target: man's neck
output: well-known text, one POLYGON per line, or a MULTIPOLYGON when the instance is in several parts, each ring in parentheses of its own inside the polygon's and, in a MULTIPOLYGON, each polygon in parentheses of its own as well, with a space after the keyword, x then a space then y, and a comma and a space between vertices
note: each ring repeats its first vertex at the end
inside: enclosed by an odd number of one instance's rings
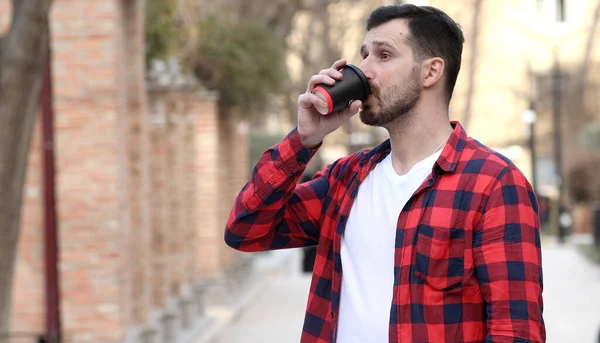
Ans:
POLYGON ((400 118, 388 128, 390 135, 392 162, 394 169, 398 175, 405 175, 415 164, 430 156, 443 148, 453 129, 448 119, 448 109, 437 110, 432 108, 426 112, 422 109, 415 108, 413 113, 407 114, 404 117, 400 118))

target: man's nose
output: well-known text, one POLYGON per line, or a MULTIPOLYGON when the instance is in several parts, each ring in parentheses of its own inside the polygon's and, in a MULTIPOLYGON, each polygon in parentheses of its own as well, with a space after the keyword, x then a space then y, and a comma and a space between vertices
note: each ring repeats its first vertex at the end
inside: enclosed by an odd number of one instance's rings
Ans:
POLYGON ((364 59, 363 59, 360 64, 359 67, 361 70, 365 75, 370 82, 374 77, 374 74, 371 67, 370 66, 369 59, 368 57, 364 59))

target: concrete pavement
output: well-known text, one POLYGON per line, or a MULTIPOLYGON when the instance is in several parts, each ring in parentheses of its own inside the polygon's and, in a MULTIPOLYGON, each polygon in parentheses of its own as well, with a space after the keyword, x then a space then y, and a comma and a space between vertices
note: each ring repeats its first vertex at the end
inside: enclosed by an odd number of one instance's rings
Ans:
POLYGON ((598 336, 600 332, 600 266, 591 263, 578 248, 577 245, 560 246, 552 240, 543 245, 544 290, 543 294, 544 300, 544 316, 547 333, 547 343, 598 343, 598 336))
POLYGON ((310 283, 310 275, 305 275, 300 272, 300 266, 301 250, 292 249, 261 253, 256 256, 254 267, 255 280, 249 282, 251 286, 235 302, 235 306, 208 306, 206 313, 208 317, 214 320, 215 324, 199 337, 189 343, 225 343, 248 342, 274 343, 297 342, 300 336, 310 283))
MULTIPOLYGON (((545 303, 544 314, 547 332, 547 343, 597 343, 600 326, 600 266, 591 263, 578 249, 575 244, 559 245, 551 239, 545 239, 543 243, 544 290, 543 294, 545 303)), ((284 343, 299 342, 310 282, 310 277, 299 272, 299 250, 277 252, 264 258, 266 262, 269 258, 285 262, 281 264, 285 274, 272 274, 263 280, 257 287, 239 316, 230 320, 222 329, 219 336, 209 343, 284 343)))
POLYGON ((258 294, 253 305, 249 306, 239 318, 226 328, 221 337, 213 343, 276 343, 299 342, 310 283, 310 276, 292 276, 290 277, 275 277, 267 282, 263 291, 258 294))

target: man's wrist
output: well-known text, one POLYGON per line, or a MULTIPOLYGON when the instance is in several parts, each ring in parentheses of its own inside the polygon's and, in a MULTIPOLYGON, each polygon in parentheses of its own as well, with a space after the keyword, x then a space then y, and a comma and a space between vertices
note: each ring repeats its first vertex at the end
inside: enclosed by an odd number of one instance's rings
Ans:
POLYGON ((312 149, 316 148, 322 143, 323 139, 322 137, 306 136, 303 135, 299 133, 300 142, 305 148, 312 149))

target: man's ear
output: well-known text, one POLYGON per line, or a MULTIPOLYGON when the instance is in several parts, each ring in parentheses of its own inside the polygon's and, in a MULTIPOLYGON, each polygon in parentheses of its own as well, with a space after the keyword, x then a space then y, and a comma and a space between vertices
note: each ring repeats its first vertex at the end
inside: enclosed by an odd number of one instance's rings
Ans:
POLYGON ((423 87, 427 88, 435 86, 443 77, 445 67, 445 63, 443 59, 438 57, 433 57, 435 58, 428 59, 423 62, 422 73, 423 87))

